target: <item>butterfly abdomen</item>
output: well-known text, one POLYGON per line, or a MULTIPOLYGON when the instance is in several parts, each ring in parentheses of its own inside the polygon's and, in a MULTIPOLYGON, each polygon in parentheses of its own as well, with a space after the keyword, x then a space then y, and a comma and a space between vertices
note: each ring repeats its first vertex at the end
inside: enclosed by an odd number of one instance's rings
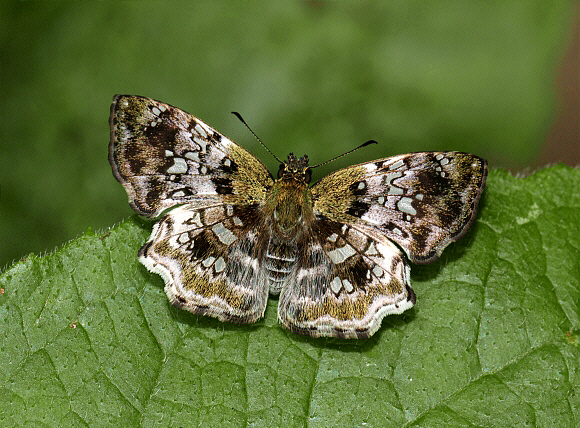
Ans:
POLYGON ((295 242, 291 241, 289 242, 276 237, 272 236, 268 245, 264 260, 264 264, 270 288, 270 292, 274 294, 278 294, 284 282, 293 271, 296 261, 297 248, 295 242))

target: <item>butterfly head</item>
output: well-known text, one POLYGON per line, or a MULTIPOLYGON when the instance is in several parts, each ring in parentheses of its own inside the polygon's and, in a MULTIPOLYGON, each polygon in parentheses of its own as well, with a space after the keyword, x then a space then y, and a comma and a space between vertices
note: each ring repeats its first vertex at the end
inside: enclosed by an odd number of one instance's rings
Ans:
POLYGON ((278 178, 284 180, 294 180, 306 184, 310 183, 311 177, 311 169, 308 165, 308 156, 306 155, 298 159, 293 153, 289 153, 287 162, 282 163, 278 171, 278 178))

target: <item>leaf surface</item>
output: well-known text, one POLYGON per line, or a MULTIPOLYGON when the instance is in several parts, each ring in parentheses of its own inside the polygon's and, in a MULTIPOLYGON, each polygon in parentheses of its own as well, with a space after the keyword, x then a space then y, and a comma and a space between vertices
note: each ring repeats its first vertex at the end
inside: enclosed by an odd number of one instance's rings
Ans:
POLYGON ((264 319, 251 326, 232 325, 173 309, 166 299, 161 278, 146 271, 137 261, 136 252, 149 235, 151 226, 134 217, 102 234, 89 232, 44 257, 30 256, 14 264, 0 276, 0 426, 42 425, 47 426, 355 426, 578 426, 580 418, 580 351, 578 343, 580 320, 580 170, 555 165, 520 179, 500 170, 491 170, 476 224, 462 240, 446 249, 439 261, 427 266, 412 265, 412 281, 419 300, 415 308, 401 315, 386 317, 380 330, 368 341, 348 341, 306 338, 289 333, 276 324, 276 299, 271 299, 264 319))

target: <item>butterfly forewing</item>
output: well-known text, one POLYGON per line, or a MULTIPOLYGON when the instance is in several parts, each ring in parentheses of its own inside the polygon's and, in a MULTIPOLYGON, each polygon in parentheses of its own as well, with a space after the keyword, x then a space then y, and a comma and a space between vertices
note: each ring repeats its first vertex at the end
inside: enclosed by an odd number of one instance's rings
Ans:
POLYGON ((245 150, 197 118, 175 107, 145 97, 118 95, 114 99, 111 109, 111 140, 109 150, 109 158, 115 177, 126 188, 132 208, 140 214, 149 217, 157 217, 164 210, 179 204, 207 200, 222 201, 226 200, 231 203, 247 203, 249 198, 263 199, 267 190, 274 183, 270 173, 261 162, 245 150))
POLYGON ((327 217, 348 223, 365 224, 375 228, 400 246, 414 263, 428 263, 437 258, 449 243, 460 238, 469 227, 474 219, 478 202, 484 187, 487 173, 487 162, 476 156, 460 152, 418 152, 375 161, 345 168, 323 178, 312 187, 314 209, 327 217), (342 202, 339 206, 334 202, 338 199, 342 202), (346 195, 339 199, 340 194, 346 195))

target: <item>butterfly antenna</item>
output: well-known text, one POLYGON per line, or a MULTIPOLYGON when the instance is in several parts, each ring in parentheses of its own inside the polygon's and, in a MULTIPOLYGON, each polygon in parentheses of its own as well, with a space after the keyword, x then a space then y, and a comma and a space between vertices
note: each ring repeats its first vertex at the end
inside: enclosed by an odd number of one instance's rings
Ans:
POLYGON ((355 148, 344 153, 331 159, 314 166, 310 167, 311 169, 314 168, 327 164, 345 156, 361 148, 371 144, 378 144, 378 142, 374 140, 369 140, 355 148))
POLYGON ((254 136, 257 140, 274 158, 281 163, 284 163, 284 161, 280 160, 261 140, 256 134, 249 126, 243 118, 240 113, 233 111, 234 112, 230 112, 235 115, 245 126, 254 136))

